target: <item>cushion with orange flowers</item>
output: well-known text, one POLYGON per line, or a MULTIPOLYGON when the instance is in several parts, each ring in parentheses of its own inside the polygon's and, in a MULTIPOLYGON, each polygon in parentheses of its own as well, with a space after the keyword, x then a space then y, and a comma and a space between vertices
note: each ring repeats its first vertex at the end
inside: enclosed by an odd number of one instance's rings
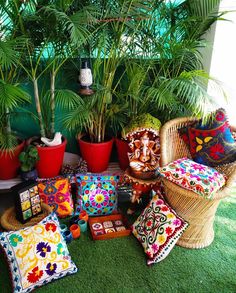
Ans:
POLYGON ((37 224, 17 231, 0 232, 0 245, 6 256, 9 266, 12 278, 13 292, 22 293, 29 292, 52 281, 77 272, 77 267, 71 259, 66 243, 62 235, 58 219, 56 214, 52 213, 37 224))
POLYGON ((159 169, 160 175, 164 177, 178 185, 182 186, 184 188, 192 191, 206 198, 212 198, 217 191, 225 184, 226 180, 226 176, 220 173, 214 168, 197 163, 194 161, 185 157, 174 161, 159 169))
POLYGON ((38 184, 38 188, 40 197, 42 201, 52 207, 59 217, 62 218, 73 215, 74 209, 73 201, 72 196, 70 190, 70 182, 68 178, 58 177, 57 178, 45 179, 39 179, 38 184))
POLYGON ((183 219, 177 215, 175 211, 165 202, 163 196, 155 194, 152 199, 148 205, 137 219, 132 226, 132 232, 142 245, 146 254, 148 258, 146 263, 149 265, 162 261, 170 252, 187 227, 188 227, 188 223, 183 219))

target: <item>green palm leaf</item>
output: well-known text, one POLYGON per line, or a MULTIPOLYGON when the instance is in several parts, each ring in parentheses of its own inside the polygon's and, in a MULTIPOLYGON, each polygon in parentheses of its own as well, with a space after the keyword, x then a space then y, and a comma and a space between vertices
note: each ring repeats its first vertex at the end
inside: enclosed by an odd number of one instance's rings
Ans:
POLYGON ((31 98, 30 95, 18 86, 10 84, 7 83, 1 80, 0 81, 0 109, 1 113, 3 113, 7 111, 11 111, 18 107, 20 103, 30 102, 31 98))

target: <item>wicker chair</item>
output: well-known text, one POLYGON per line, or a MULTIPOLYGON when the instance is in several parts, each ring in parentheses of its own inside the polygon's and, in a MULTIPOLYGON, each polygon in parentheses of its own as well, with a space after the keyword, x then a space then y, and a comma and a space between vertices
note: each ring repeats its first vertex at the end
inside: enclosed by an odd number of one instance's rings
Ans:
MULTIPOLYGON (((165 178, 163 178, 163 182, 167 200, 171 206, 175 209, 177 213, 189 222, 189 226, 180 239, 177 244, 183 247, 190 248, 202 248, 211 244, 214 238, 214 231, 213 227, 215 215, 220 200, 230 195, 230 189, 235 181, 236 179, 236 162, 223 165, 216 168, 219 172, 224 173, 227 177, 226 185, 216 193, 212 199, 207 199, 200 196, 194 192, 185 189, 173 183, 165 178)), ((193 123, 197 119, 191 118, 176 118, 165 123, 161 129, 160 135, 161 153, 161 167, 175 160, 186 156, 191 159, 191 156, 187 146, 179 135, 178 130, 193 123)), ((231 127, 232 132, 236 132, 236 127, 231 127)))

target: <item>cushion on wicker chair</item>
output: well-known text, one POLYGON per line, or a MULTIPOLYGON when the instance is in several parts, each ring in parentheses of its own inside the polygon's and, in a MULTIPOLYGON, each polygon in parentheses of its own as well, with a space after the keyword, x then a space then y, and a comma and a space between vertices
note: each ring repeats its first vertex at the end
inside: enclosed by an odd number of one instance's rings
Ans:
POLYGON ((214 167, 220 165, 230 163, 236 160, 236 145, 235 140, 232 134, 227 120, 227 116, 225 110, 221 108, 212 113, 207 123, 205 125, 201 120, 188 127, 180 129, 180 134, 184 141, 189 146, 190 150, 193 160, 201 164, 214 167))
POLYGON ((16 231, 0 232, 0 244, 5 253, 9 266, 12 277, 13 292, 22 293, 30 292, 36 288, 48 283, 52 281, 77 272, 77 268, 71 259, 64 239, 61 233, 59 222, 55 212, 49 215, 36 225, 16 231))
POLYGON ((153 198, 149 204, 144 210, 132 226, 132 231, 135 237, 139 240, 143 247, 145 252, 148 257, 147 264, 149 265, 160 262, 162 260, 168 255, 184 231, 188 227, 188 223, 181 218, 176 213, 164 200, 162 196, 156 194, 153 198))
POLYGON ((160 174, 169 180, 181 186, 186 189, 193 191, 202 196, 206 198, 212 198, 215 192, 219 190, 225 184, 226 180, 226 176, 220 173, 216 170, 214 168, 199 164, 185 157, 174 161, 163 167, 159 169, 160 174))

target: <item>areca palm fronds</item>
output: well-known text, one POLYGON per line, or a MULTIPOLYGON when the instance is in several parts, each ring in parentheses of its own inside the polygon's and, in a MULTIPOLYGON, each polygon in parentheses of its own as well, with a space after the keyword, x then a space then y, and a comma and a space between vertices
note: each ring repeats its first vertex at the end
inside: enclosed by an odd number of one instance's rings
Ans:
MULTIPOLYGON (((28 93, 23 90, 19 85, 20 72, 18 68, 19 61, 22 56, 22 51, 26 41, 22 38, 14 38, 8 34, 9 30, 8 30, 6 25, 2 24, 1 29, 2 34, 0 38, 0 121, 1 119, 0 128, 0 149, 6 151, 11 151, 18 143, 16 135, 12 133, 11 124, 11 116, 21 105, 30 101, 30 97, 28 93)), ((1 14, 5 17, 5 13, 0 9, 1 14)))

